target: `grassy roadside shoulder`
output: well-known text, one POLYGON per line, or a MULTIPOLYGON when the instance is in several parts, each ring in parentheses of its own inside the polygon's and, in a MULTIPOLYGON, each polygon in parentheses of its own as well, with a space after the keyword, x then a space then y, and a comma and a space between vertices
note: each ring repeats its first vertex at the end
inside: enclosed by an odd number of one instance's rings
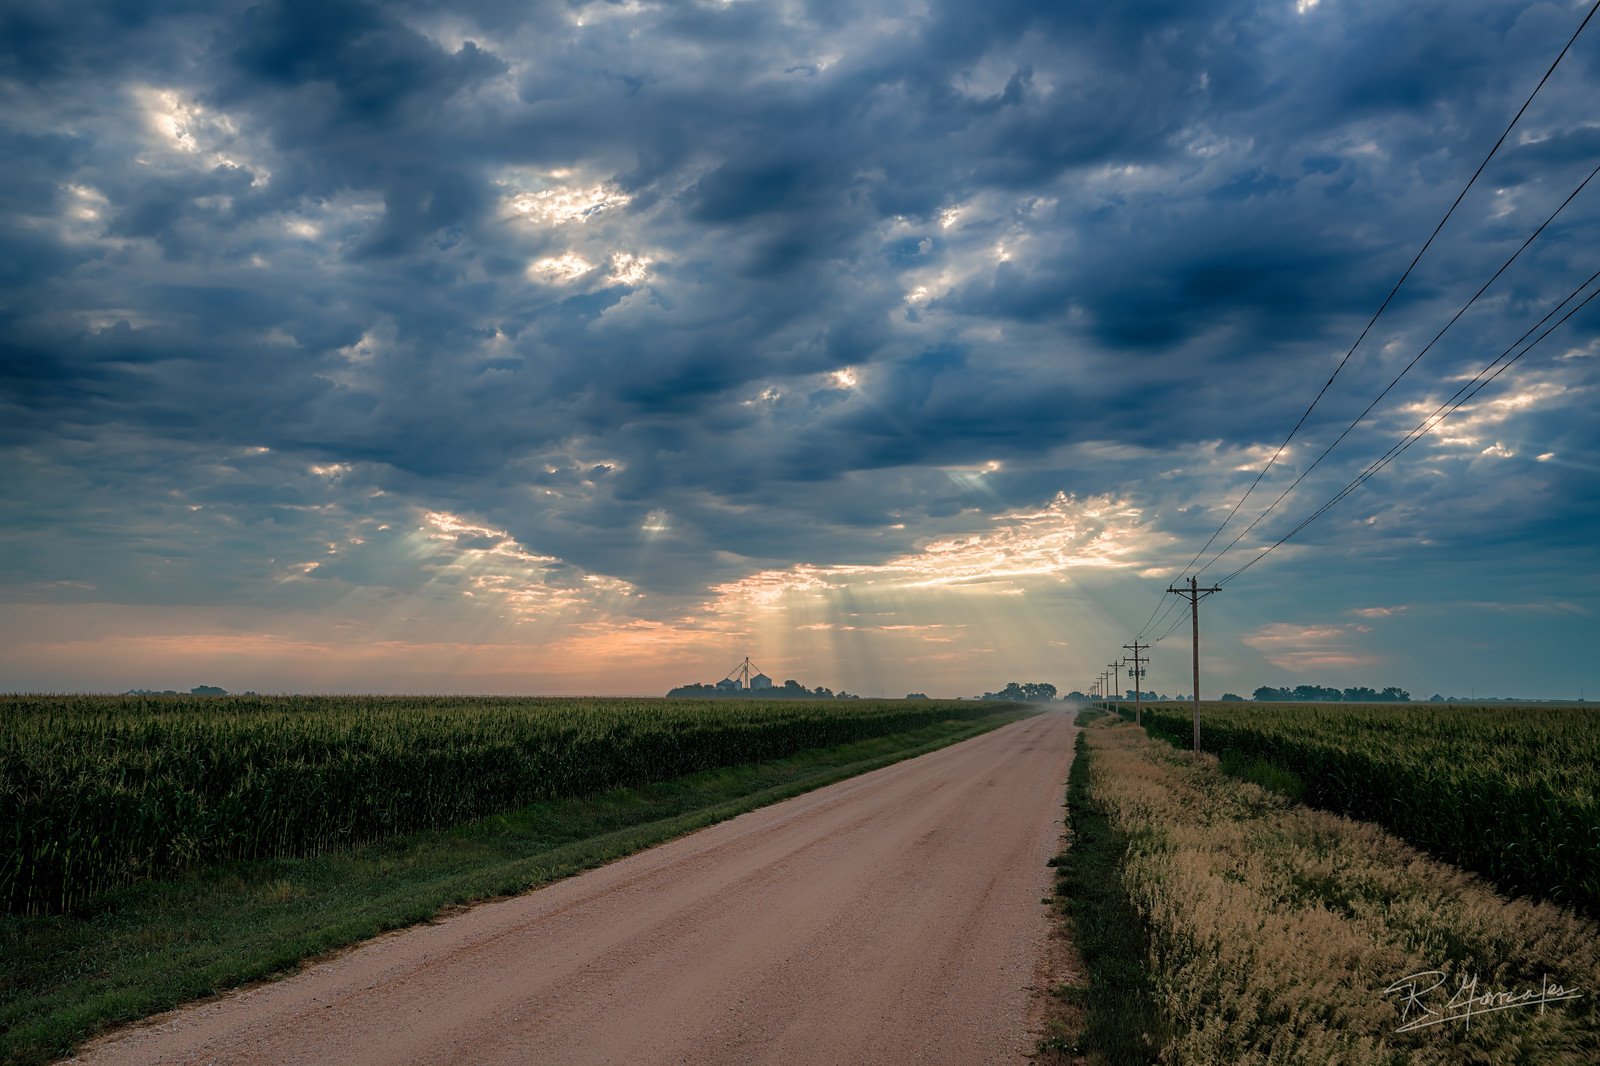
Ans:
MULTIPOLYGON (((1147 973, 1148 940, 1139 917, 1121 888, 1121 866, 1129 844, 1127 835, 1113 828, 1091 793, 1096 761, 1081 730, 1076 741, 1067 790, 1067 839, 1063 851, 1051 861, 1056 868, 1053 907, 1067 942, 1074 948, 1081 973, 1049 990, 1057 1002, 1049 1020, 1047 1036, 1038 1042, 1036 1062, 1061 1064, 1082 1062, 1123 1064, 1151 1061, 1158 1043, 1155 1037, 1156 1016, 1147 973)), ((1105 717, 1102 711, 1081 711, 1076 719, 1081 727, 1105 717)))
POLYGON ((0 1062, 37 1063, 68 1054, 81 1041, 118 1023, 135 1020, 216 992, 295 969, 305 960, 398 928, 431 920, 452 907, 523 892, 759 807, 978 735, 1033 713, 1020 709, 975 722, 947 722, 903 733, 580 799, 549 801, 441 831, 415 833, 340 853, 309 858, 226 863, 172 881, 141 884, 109 894, 91 910, 66 916, 0 917, 0 1062))
POLYGON ((1565 908, 1502 898, 1482 879, 1430 858, 1378 827, 1307 807, 1223 773, 1214 757, 1179 751, 1112 717, 1092 723, 1082 733, 1088 769, 1072 774, 1085 791, 1073 797, 1074 840, 1063 860, 1061 889, 1086 897, 1067 904, 1090 978, 1077 992, 1088 1013, 1077 1048, 1063 1037, 1059 1051, 1081 1050, 1091 1062, 1438 1064, 1453 1063, 1588 1063, 1600 1061, 1600 925, 1565 908), (1146 974, 1155 1038, 1143 1047, 1127 974, 1146 974), (1580 996, 1538 1002, 1557 985, 1580 996), (1135 925, 1138 935, 1096 924, 1135 925))

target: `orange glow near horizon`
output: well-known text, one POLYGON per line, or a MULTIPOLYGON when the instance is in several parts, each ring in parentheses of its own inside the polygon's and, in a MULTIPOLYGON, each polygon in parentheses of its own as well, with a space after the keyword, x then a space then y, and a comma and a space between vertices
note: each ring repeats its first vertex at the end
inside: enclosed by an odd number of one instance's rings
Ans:
POLYGON ((82 676, 88 688, 186 688, 202 682, 235 690, 661 693, 678 684, 715 680, 747 653, 775 678, 874 694, 973 694, 972 674, 1041 673, 1041 635, 1066 636, 1102 615, 1092 595, 1076 589, 1076 575, 1142 568, 1152 546, 1135 510, 1111 498, 1080 501, 1062 494, 1037 511, 995 515, 983 530, 943 537, 877 564, 807 565, 761 571, 711 588, 709 598, 683 603, 645 594, 623 579, 587 573, 523 545, 503 529, 443 511, 427 512, 406 539, 407 555, 427 579, 411 595, 383 596, 350 586, 340 617, 261 612, 125 609, 89 604, 40 607, 41 626, 18 622, 0 662, 7 677, 82 676), (97 613, 104 625, 84 626, 87 613, 97 613))

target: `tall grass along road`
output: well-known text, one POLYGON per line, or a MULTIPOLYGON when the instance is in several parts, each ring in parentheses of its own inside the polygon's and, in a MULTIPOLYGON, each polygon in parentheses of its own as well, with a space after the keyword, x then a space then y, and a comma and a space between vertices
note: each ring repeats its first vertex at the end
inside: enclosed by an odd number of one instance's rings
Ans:
POLYGON ((1069 714, 1047 712, 948 748, 773 805, 527 895, 480 906, 433 925, 390 935, 284 980, 181 1011, 88 1047, 86 1063, 225 1061, 232 1063, 557 1062, 991 1063, 1022 1060, 1031 1044, 1026 1021, 1048 930, 1046 860, 1056 848, 1073 731, 1069 714))
POLYGON ((1072 825, 1090 846, 1065 860, 1069 892, 1090 875, 1116 888, 1074 910, 1090 977, 1075 994, 1094 1014, 1082 1040, 1090 1062, 1155 1061, 1177 1063, 1420 1066, 1455 1064, 1592 1064, 1600 1061, 1600 925, 1557 903, 1503 899, 1487 881, 1425 855, 1375 825, 1295 804, 1281 794, 1226 775, 1212 755, 1195 755, 1147 738, 1130 723, 1102 720, 1083 727, 1084 761, 1074 766, 1072 825))
MULTIPOLYGON (((1223 769, 1319 807, 1377 823, 1436 856, 1488 876, 1509 894, 1549 899, 1600 917, 1600 709, 1586 707, 1209 703, 1202 706, 1203 747, 1221 758, 1223 769)), ((1191 742, 1191 711, 1157 706, 1144 713, 1146 730, 1184 748, 1191 742)))

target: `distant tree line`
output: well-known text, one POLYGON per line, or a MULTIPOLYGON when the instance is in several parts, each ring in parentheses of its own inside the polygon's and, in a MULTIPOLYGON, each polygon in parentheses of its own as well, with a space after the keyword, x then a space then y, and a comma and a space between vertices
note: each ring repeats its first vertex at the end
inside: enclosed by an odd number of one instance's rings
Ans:
MULTIPOLYGON (((129 690, 125 695, 138 696, 176 696, 182 694, 204 696, 223 696, 228 695, 228 691, 218 686, 197 685, 186 693, 180 693, 175 690, 160 690, 138 689, 129 690)), ((244 695, 256 695, 252 691, 244 695)))
POLYGON ((1026 702, 1045 702, 1055 699, 1057 692, 1056 686, 1046 683, 1023 683, 1009 682, 1000 692, 985 692, 982 698, 986 700, 996 700, 1026 702))
POLYGON ((844 691, 835 693, 829 688, 819 686, 814 689, 808 689, 795 680, 786 680, 783 685, 766 688, 720 688, 713 684, 695 683, 674 688, 667 693, 667 697, 786 699, 857 699, 862 698, 844 691))
POLYGON ((1342 689, 1315 685, 1299 685, 1292 688, 1278 688, 1263 686, 1256 689, 1251 697, 1256 701, 1271 702, 1406 702, 1411 700, 1410 693, 1398 687, 1392 686, 1379 690, 1361 686, 1342 689))

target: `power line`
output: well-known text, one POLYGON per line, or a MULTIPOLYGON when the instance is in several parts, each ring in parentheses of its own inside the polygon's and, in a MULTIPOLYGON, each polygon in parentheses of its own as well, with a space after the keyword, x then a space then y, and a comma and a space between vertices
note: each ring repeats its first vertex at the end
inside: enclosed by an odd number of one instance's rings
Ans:
POLYGON ((1172 611, 1176 610, 1176 601, 1168 601, 1163 599, 1152 613, 1151 618, 1140 631, 1138 636, 1143 637, 1153 632, 1163 624, 1172 611))
POLYGON ((1143 626, 1139 631, 1138 636, 1142 637, 1152 631, 1157 613, 1173 601, 1166 601, 1163 596, 1158 602, 1143 626))
POLYGON ((1596 271, 1581 285, 1561 301, 1542 319, 1480 371, 1397 444, 1281 538, 1246 563, 1217 582, 1224 586, 1321 517, 1471 399, 1600 294, 1600 287, 1589 294, 1510 358, 1505 358, 1569 302, 1600 278, 1600 271, 1596 271))
POLYGON ((1489 373, 1505 356, 1600 276, 1598 270, 1531 328, 1514 344, 1471 379, 1388 452, 1373 463, 1331 499, 1304 520, 1288 534, 1248 563, 1231 573, 1219 583, 1224 584, 1251 566, 1271 550, 1298 533, 1385 467, 1423 436, 1472 399, 1502 373, 1600 294, 1598 289, 1572 308, 1521 351, 1489 373))
POLYGON ((1317 394, 1252 483, 1178 577, 1184 577, 1222 532, 1274 465, 1348 362, 1453 214, 1566 55, 1575 41, 1600 7, 1600 0, 1595 0, 1584 18, 1489 151, 1422 246, 1317 394))
POLYGON ((1567 197, 1448 321, 1367 406, 1270 505, 1223 549, 1195 573, 1202 574, 1230 551, 1279 505, 1374 409, 1477 301, 1565 209, 1600 172, 1598 164, 1572 191, 1567 197))
MULTIPOLYGON (((1184 619, 1181 612, 1177 612, 1171 624, 1161 636, 1156 638, 1150 642, 1152 646, 1161 642, 1173 635, 1182 625, 1184 619)), ((1171 601, 1175 603, 1178 601, 1171 601)))

